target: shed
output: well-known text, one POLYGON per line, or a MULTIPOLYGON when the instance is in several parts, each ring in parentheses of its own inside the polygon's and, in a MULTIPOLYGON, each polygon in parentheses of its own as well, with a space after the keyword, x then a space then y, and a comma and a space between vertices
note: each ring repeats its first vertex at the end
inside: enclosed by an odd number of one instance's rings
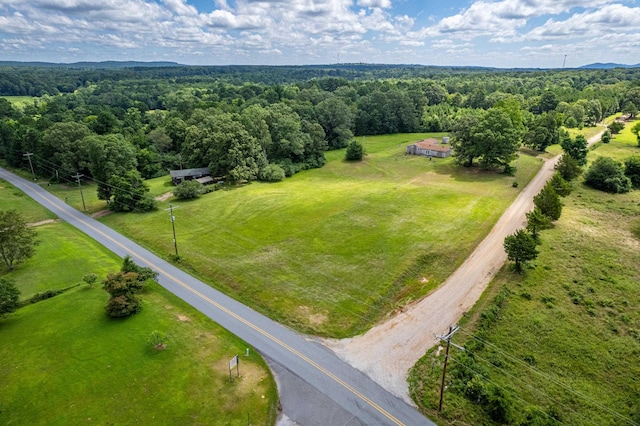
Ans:
POLYGON ((450 146, 446 146, 440 145, 436 139, 430 138, 428 139, 422 140, 413 144, 408 145, 406 149, 406 153, 413 155, 418 155, 443 158, 450 156, 452 150, 450 146))
POLYGON ((211 178, 210 181, 212 181, 209 168, 205 167, 206 168, 198 168, 178 170, 173 170, 169 172, 171 177, 173 185, 179 185, 183 180, 202 179, 207 177, 211 178))

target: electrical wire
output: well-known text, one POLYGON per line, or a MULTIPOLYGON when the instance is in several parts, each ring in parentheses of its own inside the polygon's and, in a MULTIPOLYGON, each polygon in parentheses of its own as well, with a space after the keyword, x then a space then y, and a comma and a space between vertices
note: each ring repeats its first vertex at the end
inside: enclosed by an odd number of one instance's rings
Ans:
POLYGON ((486 345, 499 352, 511 360, 526 368, 546 380, 555 384, 563 389, 584 400, 596 407, 613 415, 624 421, 637 426, 639 424, 620 413, 605 406, 583 394, 544 372, 535 368, 529 364, 513 355, 512 355, 488 341, 484 340, 473 334, 461 328, 460 331, 464 334, 486 345))

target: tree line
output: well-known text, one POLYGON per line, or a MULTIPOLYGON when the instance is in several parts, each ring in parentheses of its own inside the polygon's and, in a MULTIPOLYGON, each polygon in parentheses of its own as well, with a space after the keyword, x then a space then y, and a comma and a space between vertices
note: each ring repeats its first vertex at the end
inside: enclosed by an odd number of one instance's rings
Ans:
POLYGON ((438 131, 452 132, 457 161, 463 164, 508 170, 520 142, 540 151, 562 139, 561 126, 589 126, 617 110, 635 114, 640 103, 639 69, 518 71, 400 66, 346 65, 342 66, 280 67, 155 67, 112 69, 83 69, 23 67, 0 67, 0 94, 16 93, 3 82, 11 82, 40 97, 20 108, 0 97, 0 156, 14 167, 30 168, 24 155, 30 152, 35 174, 53 180, 67 179, 78 173, 97 181, 99 198, 109 200, 113 210, 145 210, 154 206, 146 196, 143 179, 167 174, 167 170, 192 167, 209 167, 214 175, 235 181, 277 181, 303 170, 325 165, 324 151, 343 148, 356 136, 405 132, 438 131))

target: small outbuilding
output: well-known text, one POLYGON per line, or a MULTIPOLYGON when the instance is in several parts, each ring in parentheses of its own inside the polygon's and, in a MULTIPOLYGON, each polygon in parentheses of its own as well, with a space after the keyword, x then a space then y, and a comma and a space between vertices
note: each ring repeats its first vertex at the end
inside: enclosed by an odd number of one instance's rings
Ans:
POLYGON ((452 150, 450 146, 446 146, 440 145, 439 141, 430 137, 429 139, 425 139, 407 146, 406 151, 407 154, 415 155, 419 155, 431 157, 435 157, 444 158, 450 156, 452 150))
POLYGON ((184 180, 191 180, 195 179, 202 183, 211 183, 213 179, 210 174, 210 171, 208 167, 204 168, 198 168, 178 170, 174 170, 170 171, 170 175, 172 180, 172 183, 177 186, 184 180))

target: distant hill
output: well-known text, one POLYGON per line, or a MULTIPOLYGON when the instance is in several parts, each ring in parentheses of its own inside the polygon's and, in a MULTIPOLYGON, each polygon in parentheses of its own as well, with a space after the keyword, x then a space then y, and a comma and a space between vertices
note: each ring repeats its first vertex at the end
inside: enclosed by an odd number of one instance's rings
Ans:
POLYGON ((129 61, 113 61, 91 62, 61 63, 39 62, 2 61, 0 61, 0 66, 4 66, 19 67, 23 66, 32 67, 68 68, 75 69, 114 69, 125 68, 148 67, 171 67, 182 66, 181 64, 174 62, 151 62, 129 61))
POLYGON ((584 65, 578 68, 583 69, 603 69, 624 68, 640 68, 640 63, 638 64, 632 65, 613 63, 591 63, 593 64, 584 65))

